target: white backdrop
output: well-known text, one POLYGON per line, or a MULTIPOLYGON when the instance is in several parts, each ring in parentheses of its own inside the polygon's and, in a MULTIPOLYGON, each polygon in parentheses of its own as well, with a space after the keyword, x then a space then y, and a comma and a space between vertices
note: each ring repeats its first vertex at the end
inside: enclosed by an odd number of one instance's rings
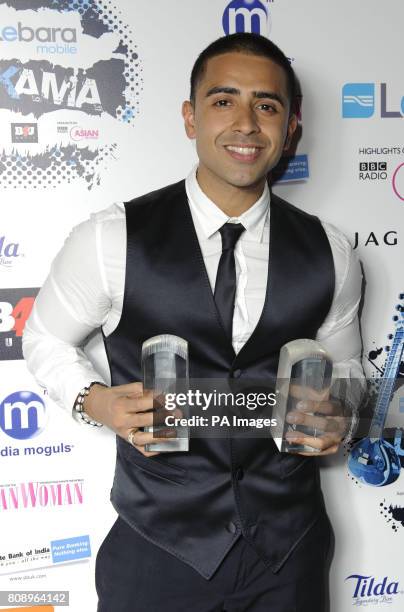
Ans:
MULTIPOLYGON (((115 517, 108 500, 114 465, 114 439, 106 432, 79 427, 33 380, 19 354, 18 328, 28 313, 24 295, 31 299, 46 277, 51 262, 72 226, 115 201, 123 201, 184 177, 196 159, 193 145, 186 139, 180 113, 181 103, 188 95, 189 74, 197 54, 211 41, 224 34, 223 22, 249 30, 249 19, 286 52, 299 76, 303 93, 302 134, 296 153, 308 156, 309 177, 276 185, 274 192, 341 228, 358 248, 365 272, 366 286, 362 318, 364 365, 369 376, 379 376, 386 359, 387 334, 393 331, 392 316, 404 283, 399 263, 403 256, 401 231, 404 206, 404 103, 404 82, 400 75, 404 7, 401 0, 356 2, 323 0, 249 0, 179 0, 175 2, 130 0, 31 1, 2 0, 0 4, 0 187, 2 191, 0 239, 0 526, 0 590, 70 590, 71 611, 95 610, 96 599, 93 581, 95 552, 115 517), (16 401, 33 404, 41 424, 8 422, 7 410, 16 401), (61 85, 76 78, 75 95, 61 85)), ((386 605, 393 612, 404 610, 404 574, 401 556, 404 520, 404 476, 387 487, 374 488, 357 483, 349 477, 343 452, 322 468, 323 487, 336 538, 331 585, 331 612, 347 612, 352 605, 366 605, 371 609, 386 605)), ((404 406, 396 392, 387 420, 391 427, 404 426, 404 406)), ((108 370, 98 334, 87 348, 103 373, 108 370)))

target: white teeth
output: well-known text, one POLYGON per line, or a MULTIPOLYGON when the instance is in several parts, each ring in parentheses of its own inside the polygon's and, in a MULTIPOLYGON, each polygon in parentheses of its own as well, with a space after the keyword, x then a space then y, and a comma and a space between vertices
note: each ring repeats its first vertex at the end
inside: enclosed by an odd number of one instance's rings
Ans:
POLYGON ((245 147, 227 146, 226 148, 231 151, 233 151, 242 155, 251 155, 255 154, 258 149, 254 147, 245 147))

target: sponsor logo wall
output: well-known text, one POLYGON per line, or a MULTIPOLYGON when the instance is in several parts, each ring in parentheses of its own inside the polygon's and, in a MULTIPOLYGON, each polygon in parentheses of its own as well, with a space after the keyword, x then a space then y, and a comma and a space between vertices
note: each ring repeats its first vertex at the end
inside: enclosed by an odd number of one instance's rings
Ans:
MULTIPOLYGON (((401 0, 390 0, 389 10, 372 0, 367 13, 357 4, 349 5, 349 18, 338 2, 315 0, 309 5, 281 0, 181 0, 177 3, 133 0, 0 0, 0 185, 4 215, 0 229, 0 531, 0 590, 69 590, 71 611, 97 610, 93 582, 95 553, 116 516, 108 501, 114 466, 114 438, 106 431, 78 426, 27 370, 22 355, 21 336, 40 287, 72 227, 110 204, 127 200, 185 176, 197 157, 186 140, 180 116, 181 103, 187 96, 191 65, 202 47, 221 35, 254 31, 270 38, 285 51, 299 76, 298 137, 273 173, 274 192, 343 230, 362 263, 365 277, 361 322, 365 373, 375 382, 370 394, 375 406, 384 388, 391 396, 384 404, 383 442, 388 451, 390 476, 372 483, 365 448, 344 448, 339 455, 322 462, 322 483, 336 539, 331 576, 331 612, 347 612, 353 606, 402 612, 404 603, 401 541, 404 525, 404 410, 401 306, 404 287, 402 235, 404 192, 404 85, 399 76, 404 8, 401 0), (358 31, 367 51, 358 45, 358 31)), ((100 335, 95 333, 85 348, 104 375, 109 370, 100 335)))

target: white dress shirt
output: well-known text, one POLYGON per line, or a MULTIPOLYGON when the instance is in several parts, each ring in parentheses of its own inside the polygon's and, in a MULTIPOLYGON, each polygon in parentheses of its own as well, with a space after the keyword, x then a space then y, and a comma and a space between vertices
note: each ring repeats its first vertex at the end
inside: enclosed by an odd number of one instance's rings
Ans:
MULTIPOLYGON (((94 214, 73 229, 52 264, 50 272, 36 299, 31 315, 26 323, 23 338, 23 350, 28 369, 33 373, 39 384, 47 388, 50 397, 70 412, 79 390, 93 381, 109 382, 96 369, 83 349, 90 333, 101 327, 106 337, 114 331, 121 317, 125 280, 126 248, 126 228, 124 203, 116 203, 102 211, 94 214)), ((258 201, 238 218, 230 219, 199 188, 195 167, 186 180, 187 197, 211 286, 213 292, 221 250, 221 237, 218 229, 229 220, 242 223, 246 228, 237 243, 235 250, 237 285, 233 323, 233 346, 237 353, 249 338, 259 319, 265 299, 268 268, 270 211, 270 193, 267 185, 258 201)), ((358 378, 363 376, 360 360, 361 344, 357 314, 361 289, 361 272, 358 260, 345 236, 333 226, 323 223, 332 251, 335 268, 335 288, 331 309, 315 337, 329 353, 337 367, 340 376, 358 378)))

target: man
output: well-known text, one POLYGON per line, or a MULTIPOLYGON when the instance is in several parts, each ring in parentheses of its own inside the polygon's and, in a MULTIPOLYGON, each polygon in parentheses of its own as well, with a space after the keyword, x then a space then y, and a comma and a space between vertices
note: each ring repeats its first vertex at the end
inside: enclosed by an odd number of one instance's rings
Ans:
MULTIPOLYGON (((279 453, 271 440, 261 438, 191 439, 189 452, 159 453, 145 451, 145 445, 156 440, 142 428, 152 424, 151 399, 141 391, 141 343, 155 335, 169 333, 185 338, 190 346, 190 377, 274 380, 281 346, 296 338, 316 338, 324 345, 345 376, 361 376, 357 311, 360 295, 360 271, 347 240, 336 230, 269 193, 266 177, 289 146, 297 124, 294 108, 294 73, 286 57, 271 41, 253 34, 237 34, 214 41, 199 57, 191 75, 191 96, 182 109, 187 136, 196 141, 199 165, 184 181, 103 212, 76 228, 55 260, 26 328, 23 347, 28 366, 53 397, 91 424, 104 424, 117 434, 117 462, 111 500, 119 516, 98 553, 96 575, 100 612, 219 611, 326 612, 327 562, 331 532, 319 484, 317 460, 298 454, 279 453), (101 326, 111 372, 111 388, 102 387, 103 380, 79 347, 92 330, 101 326)), ((341 431, 315 437, 296 438, 323 455, 337 452, 341 431)), ((298 421, 311 426, 311 403, 294 415, 298 421)))

